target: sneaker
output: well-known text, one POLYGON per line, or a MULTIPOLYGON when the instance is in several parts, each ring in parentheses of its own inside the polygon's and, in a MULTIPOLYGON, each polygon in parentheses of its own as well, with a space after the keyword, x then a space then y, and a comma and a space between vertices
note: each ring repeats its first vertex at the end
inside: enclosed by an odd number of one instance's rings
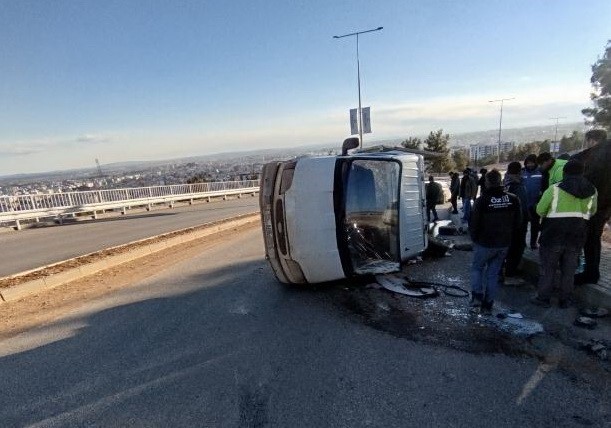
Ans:
POLYGON ((481 309, 480 313, 483 315, 492 315, 492 309, 494 302, 492 301, 488 302, 486 301, 481 303, 481 309))
POLYGON ((471 299, 470 302, 470 312, 473 313, 479 313, 482 306, 483 295, 479 293, 472 293, 471 299))
POLYGON ((549 299, 540 299, 537 295, 530 300, 530 303, 540 307, 549 308, 551 307, 551 304, 549 299))
POLYGON ((574 276, 574 285, 595 284, 597 284, 598 280, 598 279, 588 276, 584 275, 584 273, 579 273, 574 276))

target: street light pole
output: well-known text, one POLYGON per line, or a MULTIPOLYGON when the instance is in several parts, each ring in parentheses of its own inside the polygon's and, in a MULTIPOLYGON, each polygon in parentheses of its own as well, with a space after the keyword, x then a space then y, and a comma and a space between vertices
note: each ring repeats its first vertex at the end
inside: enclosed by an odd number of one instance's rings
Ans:
POLYGON ((498 144, 497 163, 500 163, 501 147, 501 141, 502 123, 503 107, 504 101, 514 100, 516 98, 514 97, 510 98, 506 98, 494 100, 489 100, 489 103, 500 102, 500 114, 499 127, 498 140, 498 144))
POLYGON ((358 97, 358 115, 359 137, 359 147, 362 148, 363 140, 362 116, 361 93, 360 69, 359 48, 359 35, 361 34, 378 31, 383 29, 383 27, 378 27, 378 28, 367 30, 355 32, 339 36, 332 36, 336 39, 352 36, 356 36, 356 47, 357 69, 357 75, 358 97))

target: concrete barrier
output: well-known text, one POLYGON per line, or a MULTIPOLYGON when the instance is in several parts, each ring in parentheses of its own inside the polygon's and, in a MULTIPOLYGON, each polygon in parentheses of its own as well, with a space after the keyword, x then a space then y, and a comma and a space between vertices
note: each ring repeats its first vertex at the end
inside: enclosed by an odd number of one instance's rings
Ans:
POLYGON ((236 217, 213 222, 151 237, 66 260, 36 269, 16 274, 9 277, 15 279, 39 271, 58 266, 113 250, 122 251, 118 254, 106 256, 101 255, 102 259, 83 264, 66 270, 28 281, 6 288, 0 288, 0 302, 8 302, 17 300, 99 272, 176 246, 252 223, 259 223, 259 213, 251 213, 236 217))

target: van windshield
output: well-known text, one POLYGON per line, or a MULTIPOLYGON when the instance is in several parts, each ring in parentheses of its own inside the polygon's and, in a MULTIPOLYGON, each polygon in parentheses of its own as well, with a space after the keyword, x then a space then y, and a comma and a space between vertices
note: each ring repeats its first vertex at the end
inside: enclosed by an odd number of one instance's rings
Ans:
POLYGON ((344 181, 345 211, 344 230, 354 273, 359 274, 373 273, 377 274, 398 271, 400 262, 398 236, 398 207, 400 168, 399 162, 386 160, 353 160, 346 173, 344 181))

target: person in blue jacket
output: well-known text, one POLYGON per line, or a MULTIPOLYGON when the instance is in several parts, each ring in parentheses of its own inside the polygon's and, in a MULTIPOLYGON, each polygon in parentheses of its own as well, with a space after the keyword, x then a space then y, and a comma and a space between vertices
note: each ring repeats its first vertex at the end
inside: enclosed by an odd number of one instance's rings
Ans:
POLYGON ((537 156, 534 154, 529 154, 525 159, 522 171, 522 178, 526 191, 527 200, 528 222, 530 225, 530 245, 531 249, 536 250, 538 247, 538 239, 540 231, 540 224, 541 220, 536 211, 536 206, 542 194, 542 186, 543 174, 537 165, 537 156))

